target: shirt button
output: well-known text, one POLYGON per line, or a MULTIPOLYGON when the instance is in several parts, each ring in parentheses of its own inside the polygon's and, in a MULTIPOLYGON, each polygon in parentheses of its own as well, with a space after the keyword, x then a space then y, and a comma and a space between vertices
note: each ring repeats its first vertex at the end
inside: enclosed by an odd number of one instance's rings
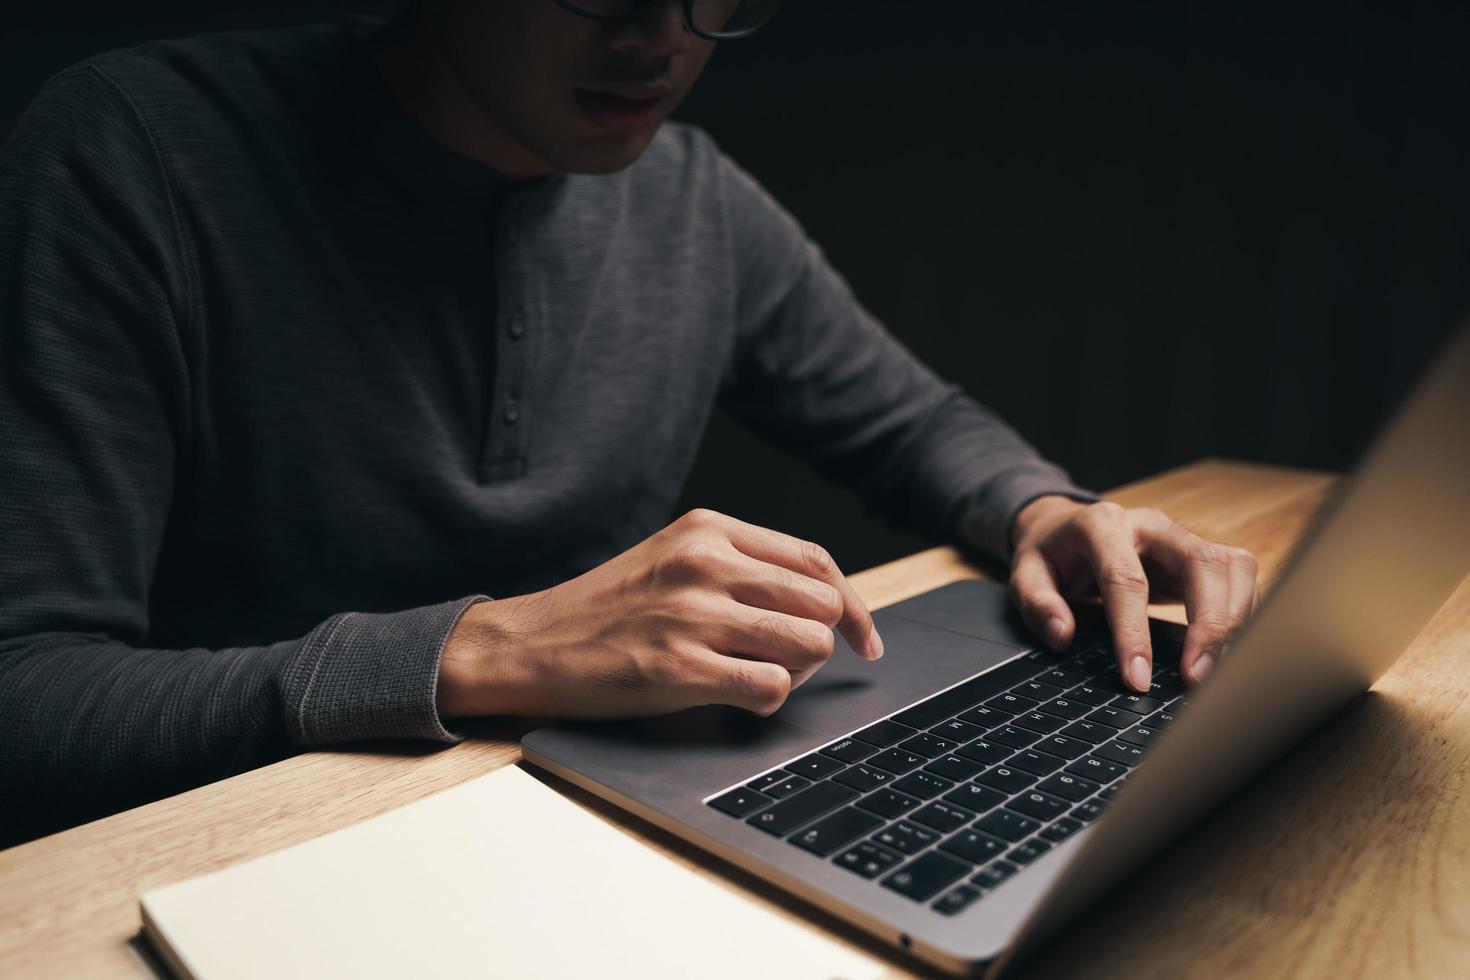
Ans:
POLYGON ((507 424, 515 424, 518 420, 520 416, 520 410, 518 402, 514 399, 509 399, 504 407, 503 418, 507 424))
POLYGON ((509 335, 512 339, 521 339, 526 332, 526 325, 523 317, 519 315, 509 318, 506 329, 509 335))
POLYGON ((513 224, 508 224, 504 230, 504 239, 507 245, 514 246, 518 244, 520 239, 520 234, 518 228, 513 224))

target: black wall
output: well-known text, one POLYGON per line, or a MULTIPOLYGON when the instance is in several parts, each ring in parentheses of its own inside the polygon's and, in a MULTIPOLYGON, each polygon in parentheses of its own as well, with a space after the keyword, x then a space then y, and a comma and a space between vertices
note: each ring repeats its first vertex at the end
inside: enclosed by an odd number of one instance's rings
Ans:
MULTIPOLYGON (((1084 483, 1103 488, 1209 454, 1315 467, 1345 468, 1470 301, 1470 5, 1458 2, 1292 4, 922 0, 793 0, 761 36, 724 47, 680 115, 704 126, 799 217, 867 304, 921 356, 1001 412, 1084 483)), ((155 2, 105 6, 68 0, 11 16, 0 42, 0 128, 7 129, 48 73, 92 52, 165 34, 323 19, 351 3, 155 2)), ((881 527, 844 492, 820 484, 801 463, 771 452, 722 419, 715 423, 686 499, 822 541, 853 570, 911 550, 921 543, 881 527)))

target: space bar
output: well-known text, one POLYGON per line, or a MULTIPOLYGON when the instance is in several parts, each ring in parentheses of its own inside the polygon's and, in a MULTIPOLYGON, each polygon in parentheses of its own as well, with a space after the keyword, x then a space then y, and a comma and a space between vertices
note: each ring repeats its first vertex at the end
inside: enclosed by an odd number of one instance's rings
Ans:
POLYGON ((1029 678, 1044 668, 1042 664, 1023 658, 1019 658, 921 702, 893 716, 892 720, 917 728, 925 729, 989 698, 1029 678))

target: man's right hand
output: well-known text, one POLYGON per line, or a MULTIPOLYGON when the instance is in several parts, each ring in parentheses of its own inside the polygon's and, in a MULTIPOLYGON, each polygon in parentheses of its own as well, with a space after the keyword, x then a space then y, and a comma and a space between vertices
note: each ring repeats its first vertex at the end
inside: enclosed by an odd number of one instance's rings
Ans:
POLYGON ((834 626, 860 655, 876 660, 884 650, 868 610, 826 551, 814 544, 706 510, 694 510, 631 549, 575 579, 544 591, 470 606, 451 633, 442 656, 437 695, 440 714, 449 717, 507 714, 543 717, 601 719, 660 714, 712 703, 733 705, 768 716, 834 653, 834 626))

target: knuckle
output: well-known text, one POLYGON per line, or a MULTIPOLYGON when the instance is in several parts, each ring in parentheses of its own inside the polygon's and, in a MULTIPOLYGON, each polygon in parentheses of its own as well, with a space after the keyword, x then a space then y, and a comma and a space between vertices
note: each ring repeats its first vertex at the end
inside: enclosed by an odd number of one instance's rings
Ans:
POLYGON ((1199 543, 1194 553, 1194 561, 1200 566, 1210 571, 1223 572, 1228 569, 1231 562, 1231 557, 1229 551, 1220 545, 1208 541, 1199 543))
POLYGON ((841 619, 844 609, 843 599, 840 592, 836 588, 824 583, 818 583, 817 596, 817 611, 823 618, 824 625, 831 626, 841 619))
POLYGON ((1104 585, 1115 590, 1130 591, 1139 591, 1148 589, 1148 581, 1140 566, 1136 564, 1123 562, 1115 562, 1105 565, 1101 570, 1100 577, 1104 585))
POLYGON ((1230 551, 1230 560, 1235 564, 1254 573, 1258 567, 1258 561, 1256 557, 1250 550, 1243 548, 1232 548, 1230 551))
POLYGON ((686 530, 700 530, 718 527, 723 520, 723 515, 711 509, 702 507, 691 509, 684 514, 674 523, 680 528, 686 530))
POLYGON ((824 578, 830 576, 836 569, 836 565, 827 550, 810 541, 803 541, 801 547, 801 555, 804 565, 818 576, 824 578))
POLYGON ((751 705, 753 711, 763 716, 767 716, 779 708, 789 694, 790 686, 790 674, 783 670, 758 671, 751 666, 741 666, 726 674, 724 683, 728 693, 734 700, 751 705))
POLYGON ((1125 508, 1113 501, 1103 500, 1088 508, 1086 512, 1097 518, 1101 518, 1111 521, 1117 521, 1125 517, 1127 513, 1125 508))

